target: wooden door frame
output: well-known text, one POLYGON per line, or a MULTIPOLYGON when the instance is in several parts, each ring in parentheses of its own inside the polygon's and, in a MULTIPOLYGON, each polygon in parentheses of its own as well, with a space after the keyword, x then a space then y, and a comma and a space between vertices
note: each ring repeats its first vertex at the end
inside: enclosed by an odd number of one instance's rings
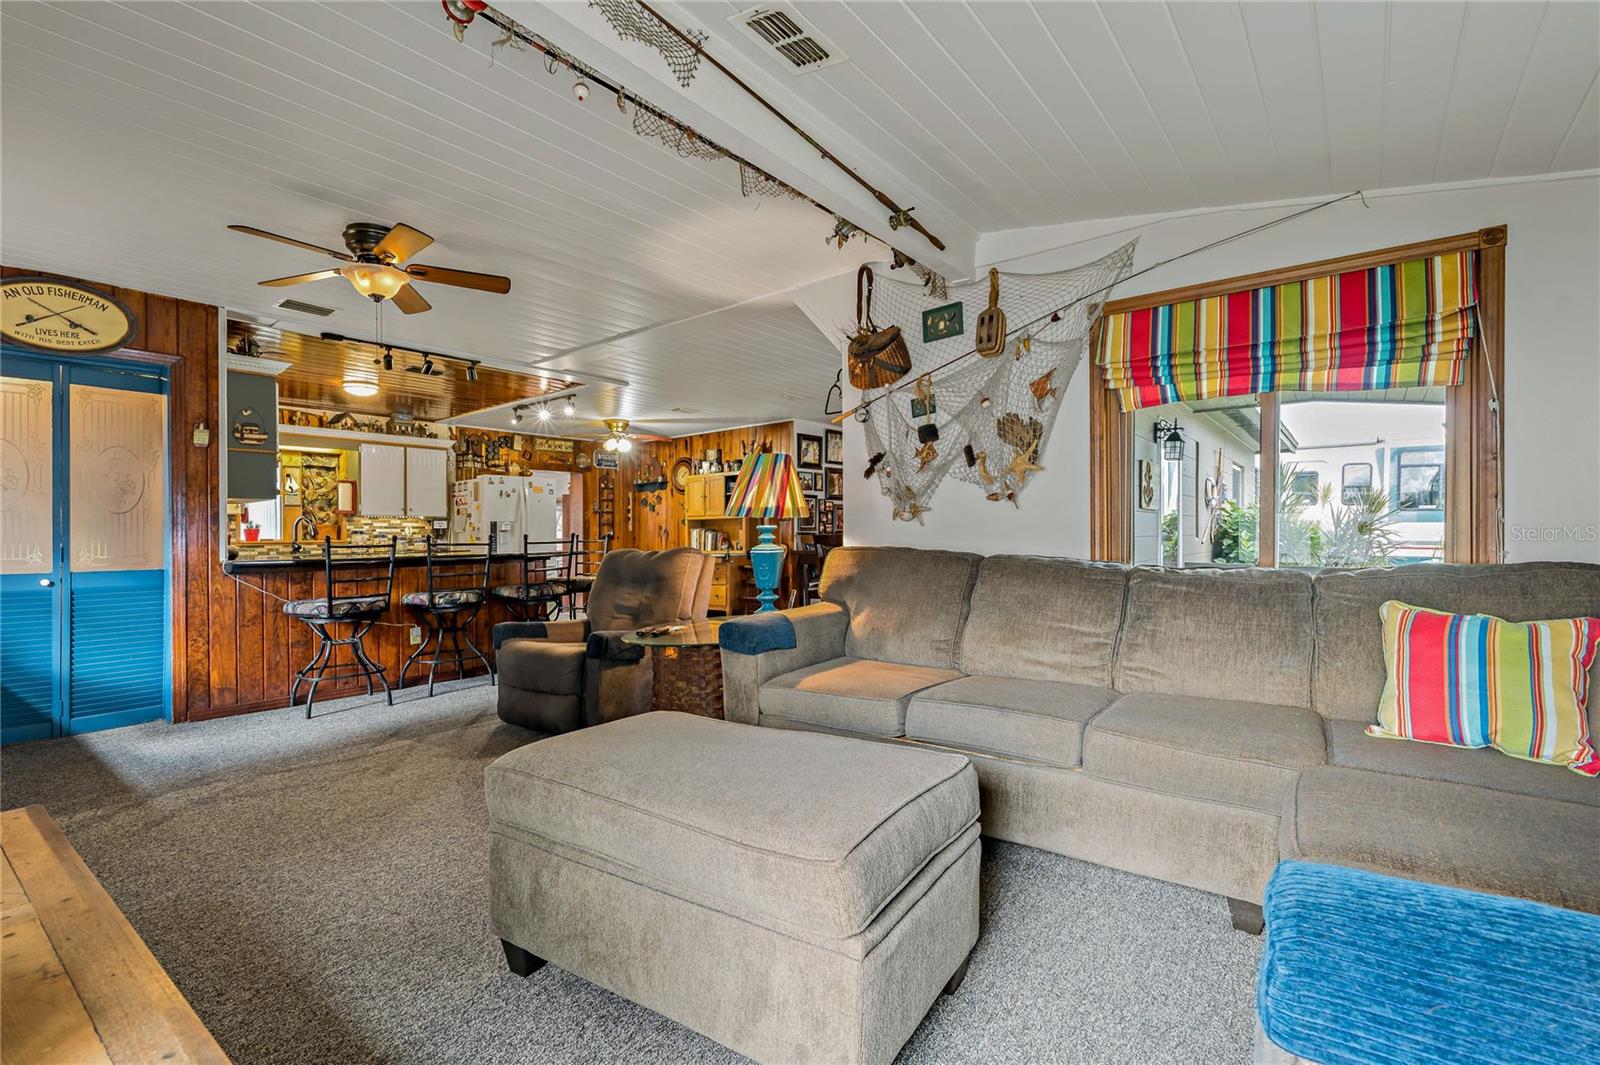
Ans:
MULTIPOLYGON (((1188 301, 1471 249, 1479 251, 1479 337, 1463 383, 1446 389, 1446 534, 1443 559, 1448 562, 1499 562, 1503 557, 1504 313, 1506 225, 1466 233, 1182 287, 1106 302, 1102 316, 1188 301)), ((1133 413, 1123 413, 1115 392, 1108 388, 1097 364, 1099 324, 1090 339, 1089 434, 1090 549, 1093 560, 1132 562, 1131 482, 1133 413)), ((1259 565, 1276 565, 1276 515, 1263 506, 1258 531, 1259 565)), ((1279 405, 1275 394, 1265 392, 1261 399, 1262 440, 1277 440, 1279 405)), ((1270 476, 1276 477, 1276 448, 1261 447, 1262 492, 1272 495, 1270 476)))

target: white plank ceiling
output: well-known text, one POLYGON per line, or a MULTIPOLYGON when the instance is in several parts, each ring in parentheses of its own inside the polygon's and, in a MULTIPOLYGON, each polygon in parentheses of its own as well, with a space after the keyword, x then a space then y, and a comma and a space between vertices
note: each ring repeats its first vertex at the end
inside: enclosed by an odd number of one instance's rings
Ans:
MULTIPOLYGON (((435 3, 49 3, 9 0, 0 7, 3 261, 204 301, 277 319, 283 328, 371 335, 373 310, 339 279, 288 290, 258 288, 256 280, 322 268, 317 256, 224 231, 238 221, 334 247, 349 220, 406 221, 439 239, 420 261, 510 275, 510 297, 421 285, 436 310, 421 316, 384 315, 391 340, 519 368, 538 364, 628 380, 585 416, 618 415, 674 432, 794 416, 815 418, 837 367, 836 348, 782 294, 884 253, 879 245, 826 246, 829 217, 799 202, 741 198, 734 164, 685 160, 636 134, 602 91, 576 104, 569 75, 549 75, 534 55, 489 51, 496 30, 481 23, 458 45, 435 3), (285 294, 337 309, 325 322, 273 309, 285 294)), ((665 9, 712 34, 708 47, 891 194, 984 231, 1373 188, 1600 168, 1600 3, 1246 3, 804 2, 797 8, 850 57, 844 64, 793 77, 726 21, 754 0, 688 0, 665 9)), ((517 17, 560 41, 565 22, 519 2, 517 17)))
POLYGON ((850 57, 847 63, 793 76, 727 21, 750 0, 687 0, 672 7, 715 35, 708 48, 739 55, 739 65, 780 98, 827 118, 844 142, 880 157, 896 191, 913 182, 922 196, 957 209, 983 232, 1063 222, 1377 188, 1589 169, 1600 166, 1600 4, 1592 2, 1368 2, 1168 3, 982 2, 806 0, 793 6, 850 57))

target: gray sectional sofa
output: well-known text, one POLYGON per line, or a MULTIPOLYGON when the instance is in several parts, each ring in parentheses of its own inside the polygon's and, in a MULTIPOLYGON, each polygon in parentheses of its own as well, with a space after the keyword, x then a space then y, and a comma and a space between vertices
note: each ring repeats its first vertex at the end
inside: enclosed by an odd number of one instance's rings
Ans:
POLYGON ((1283 570, 1163 570, 1043 558, 849 546, 828 555, 817 604, 788 611, 794 636, 761 653, 737 653, 724 636, 725 715, 729 720, 958 750, 970 756, 979 771, 983 834, 1223 894, 1245 923, 1280 857, 1328 861, 1600 912, 1600 782, 1557 767, 1519 761, 1491 750, 1465 750, 1366 737, 1384 682, 1378 607, 1384 600, 1525 620, 1600 614, 1600 565, 1551 563, 1306 573, 1283 570))

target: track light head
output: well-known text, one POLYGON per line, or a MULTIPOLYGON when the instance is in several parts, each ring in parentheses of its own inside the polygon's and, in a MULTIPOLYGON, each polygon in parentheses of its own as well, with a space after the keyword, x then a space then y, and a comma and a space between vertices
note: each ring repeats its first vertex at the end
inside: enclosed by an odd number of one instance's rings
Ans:
POLYGON ((382 360, 383 369, 391 372, 394 368, 394 361, 391 349, 385 349, 385 353, 382 360))
POLYGON ((466 373, 466 379, 470 382, 476 382, 478 379, 478 362, 468 362, 466 373))
POLYGON ((577 410, 575 400, 571 397, 567 397, 563 403, 562 412, 563 416, 570 418, 576 415, 577 410))
POLYGON ((523 421, 522 408, 517 407, 514 408, 510 419, 511 424, 518 425, 523 421))
POLYGON ((543 403, 536 409, 535 414, 538 421, 542 423, 548 423, 552 417, 552 412, 548 403, 543 403))

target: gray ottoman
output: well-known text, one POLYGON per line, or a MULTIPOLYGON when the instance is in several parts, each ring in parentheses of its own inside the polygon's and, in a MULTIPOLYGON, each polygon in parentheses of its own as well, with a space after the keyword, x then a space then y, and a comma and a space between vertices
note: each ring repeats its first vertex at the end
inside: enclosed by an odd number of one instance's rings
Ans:
POLYGON ((490 833, 490 919, 513 971, 525 976, 549 961, 699 1031, 728 1047, 764 1062, 890 1062, 942 990, 955 990, 978 934, 979 837, 977 776, 966 757, 834 736, 753 727, 679 713, 650 713, 530 744, 497 760, 485 771, 490 833))

